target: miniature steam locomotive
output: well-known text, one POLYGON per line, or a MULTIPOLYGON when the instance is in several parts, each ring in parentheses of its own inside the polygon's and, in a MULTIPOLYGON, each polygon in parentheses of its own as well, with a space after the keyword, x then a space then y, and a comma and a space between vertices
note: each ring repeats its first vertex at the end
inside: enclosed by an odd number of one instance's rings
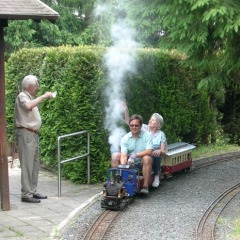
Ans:
POLYGON ((143 178, 139 170, 132 169, 131 170, 129 165, 119 165, 119 167, 117 168, 109 168, 107 176, 107 180, 104 185, 103 193, 103 197, 101 201, 101 205, 103 208, 120 210, 126 207, 133 199, 137 192, 141 191, 141 181, 143 178))
MULTIPOLYGON (((115 210, 121 210, 125 208, 133 199, 136 194, 142 189, 143 185, 143 177, 141 171, 136 169, 131 169, 129 165, 119 165, 118 168, 110 168, 107 173, 107 179, 104 184, 103 191, 103 195, 101 201, 101 207, 103 208, 115 210)), ((161 174, 163 178, 171 176, 175 173, 183 171, 187 171, 191 169, 192 163, 192 150, 196 146, 183 142, 167 145, 166 153, 162 160, 162 172, 161 174)))

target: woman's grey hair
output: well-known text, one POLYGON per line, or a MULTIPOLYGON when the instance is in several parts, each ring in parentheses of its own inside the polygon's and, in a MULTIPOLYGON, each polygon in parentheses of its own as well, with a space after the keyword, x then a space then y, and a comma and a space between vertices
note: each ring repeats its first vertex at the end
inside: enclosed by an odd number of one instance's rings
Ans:
POLYGON ((152 117, 155 118, 158 126, 158 129, 161 129, 163 127, 164 121, 163 117, 159 114, 158 113, 154 113, 153 112, 152 117))
POLYGON ((28 75, 26 76, 25 76, 22 82, 22 89, 25 90, 30 86, 36 85, 38 81, 38 78, 36 76, 32 75, 28 75))

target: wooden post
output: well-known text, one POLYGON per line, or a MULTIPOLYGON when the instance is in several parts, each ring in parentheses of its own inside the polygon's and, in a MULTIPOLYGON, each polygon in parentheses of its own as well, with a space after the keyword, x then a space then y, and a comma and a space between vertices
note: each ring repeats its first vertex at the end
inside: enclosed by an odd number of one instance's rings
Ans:
POLYGON ((6 129, 6 123, 5 108, 6 110, 5 103, 5 80, 4 59, 4 27, 1 21, 0 23, 0 180, 1 202, 1 209, 4 210, 10 210, 9 188, 8 164, 7 153, 7 148, 6 129))

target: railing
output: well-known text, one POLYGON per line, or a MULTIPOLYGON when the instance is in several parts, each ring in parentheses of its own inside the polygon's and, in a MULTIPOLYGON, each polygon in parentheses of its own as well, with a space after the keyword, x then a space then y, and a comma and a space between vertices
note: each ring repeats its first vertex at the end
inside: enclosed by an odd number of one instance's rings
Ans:
POLYGON ((90 135, 89 131, 85 130, 86 131, 82 131, 69 134, 60 136, 58 138, 58 197, 61 197, 61 164, 72 161, 74 161, 81 158, 87 157, 88 175, 88 185, 90 182, 90 135), (87 134, 87 153, 86 153, 82 155, 67 159, 61 160, 61 146, 60 141, 65 138, 76 136, 83 134, 87 134))

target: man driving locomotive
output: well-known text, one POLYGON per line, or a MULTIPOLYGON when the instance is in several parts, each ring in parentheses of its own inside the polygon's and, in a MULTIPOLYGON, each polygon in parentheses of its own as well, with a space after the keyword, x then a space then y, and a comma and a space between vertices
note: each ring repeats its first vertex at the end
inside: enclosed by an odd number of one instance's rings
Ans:
POLYGON ((140 192, 144 194, 148 194, 149 192, 148 188, 150 184, 151 175, 152 167, 152 158, 151 158, 153 146, 151 135, 147 132, 142 130, 141 129, 143 122, 143 118, 139 115, 135 114, 130 117, 129 122, 130 132, 123 136, 121 140, 121 164, 134 164, 134 166, 138 166, 142 168, 142 172, 144 180, 143 187, 140 192))

